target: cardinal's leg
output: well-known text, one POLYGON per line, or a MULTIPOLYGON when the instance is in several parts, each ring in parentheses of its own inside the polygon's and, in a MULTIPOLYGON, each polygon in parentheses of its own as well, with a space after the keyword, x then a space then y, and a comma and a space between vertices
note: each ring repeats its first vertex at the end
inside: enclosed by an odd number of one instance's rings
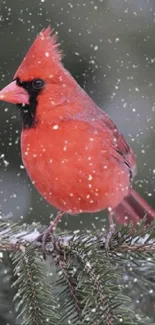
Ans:
POLYGON ((61 219, 63 215, 65 212, 61 211, 58 211, 58 212, 55 219, 53 220, 55 221, 52 221, 48 229, 49 235, 51 233, 56 229, 57 225, 61 219))
POLYGON ((52 221, 50 225, 37 239, 38 242, 39 240, 42 244, 43 256, 45 260, 46 258, 45 250, 46 244, 47 242, 50 237, 50 234, 53 234, 57 226, 57 225, 61 219, 63 215, 66 212, 60 211, 59 211, 56 216, 56 218, 52 221))
POLYGON ((108 209, 109 213, 108 215, 109 219, 109 231, 106 236, 105 241, 105 249, 108 250, 109 250, 109 244, 113 234, 115 233, 115 227, 114 218, 114 214, 112 210, 110 209, 108 209))

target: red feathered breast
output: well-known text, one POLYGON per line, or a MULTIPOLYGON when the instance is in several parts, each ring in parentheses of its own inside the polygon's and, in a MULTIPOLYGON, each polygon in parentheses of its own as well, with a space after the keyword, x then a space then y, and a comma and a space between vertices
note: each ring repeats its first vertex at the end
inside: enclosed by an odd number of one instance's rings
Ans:
POLYGON ((129 174, 127 166, 123 162, 111 144, 112 140, 112 135, 110 130, 96 125, 94 127, 89 123, 81 121, 69 120, 67 121, 62 121, 57 124, 49 125, 38 123, 36 128, 27 129, 22 132, 21 141, 22 156, 24 164, 31 179, 38 190, 47 201, 59 209, 70 213, 95 212, 110 207, 116 207, 128 193, 129 181, 129 174))

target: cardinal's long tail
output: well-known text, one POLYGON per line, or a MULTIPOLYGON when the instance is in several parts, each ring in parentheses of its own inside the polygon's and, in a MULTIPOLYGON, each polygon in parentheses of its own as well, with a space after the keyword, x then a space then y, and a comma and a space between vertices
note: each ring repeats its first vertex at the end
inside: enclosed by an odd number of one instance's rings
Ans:
POLYGON ((129 196, 124 199, 114 210, 114 213, 119 224, 125 224, 131 222, 136 226, 137 222, 145 216, 146 216, 146 220, 148 224, 155 219, 155 210, 152 209, 149 205, 135 190, 131 188, 129 196))

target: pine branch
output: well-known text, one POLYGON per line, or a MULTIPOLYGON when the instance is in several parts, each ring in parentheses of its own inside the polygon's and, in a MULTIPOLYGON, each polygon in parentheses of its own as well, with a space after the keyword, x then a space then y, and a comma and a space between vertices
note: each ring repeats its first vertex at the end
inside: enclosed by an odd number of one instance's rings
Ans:
POLYGON ((38 325, 45 324, 65 325, 69 324, 78 325, 112 325, 114 324, 133 325, 151 324, 151 320, 146 317, 137 315, 126 307, 131 303, 129 298, 122 293, 125 286, 124 276, 130 278, 140 276, 146 287, 147 282, 151 281, 151 285, 155 287, 154 264, 155 266, 155 222, 148 228, 145 227, 145 220, 137 228, 133 230, 131 226, 124 227, 113 235, 108 254, 105 248, 105 238, 106 234, 97 232, 88 236, 84 234, 77 236, 66 234, 59 234, 51 237, 51 241, 46 244, 46 253, 54 263, 57 280, 53 282, 52 287, 48 279, 47 274, 48 272, 46 263, 40 260, 41 244, 37 239, 42 229, 42 225, 20 226, 14 224, 0 223, 0 251, 8 250, 12 252, 15 269, 15 273, 18 277, 15 285, 18 289, 19 304, 20 314, 23 318, 23 325, 32 324, 38 325), (130 261, 131 271, 128 267, 130 261), (57 307, 55 303, 57 300, 57 307))
POLYGON ((21 311, 18 316, 19 318, 23 318, 22 325, 31 325, 29 324, 38 325, 44 325, 49 324, 53 325, 58 324, 59 318, 57 311, 56 303, 52 295, 52 289, 47 277, 48 272, 46 264, 42 262, 39 258, 35 253, 32 248, 26 248, 28 249, 18 252, 14 255, 12 257, 14 268, 14 273, 17 278, 13 285, 19 289, 14 299, 17 303, 17 312, 21 311))
MULTIPOLYGON (((135 229, 131 231, 132 225, 124 226, 120 231, 115 233, 111 239, 109 252, 117 251, 117 253, 136 252, 136 254, 141 253, 147 253, 153 254, 155 251, 155 221, 149 227, 145 227, 145 218, 135 229)), ((41 226, 40 224, 34 223, 30 225, 23 224, 22 226, 12 223, 8 223, 0 221, 0 251, 19 251, 25 248, 30 244, 33 244, 33 248, 38 252, 42 252, 41 243, 36 241, 45 228, 45 226, 41 226)), ((81 236, 77 236, 66 233, 59 234, 56 238, 55 247, 60 245, 60 249, 64 248, 66 250, 70 250, 69 243, 79 238, 79 239, 83 241, 87 241, 91 240, 91 242, 100 241, 101 243, 100 249, 105 250, 104 241, 105 243, 106 234, 101 232, 100 233, 96 232, 96 233, 89 235, 85 234, 81 236)), ((52 239, 51 243, 47 243, 45 251, 47 255, 51 255, 53 248, 52 239)))
MULTIPOLYGON (((124 243, 117 249, 117 253, 134 252, 137 254, 140 253, 145 253, 145 252, 149 254, 155 253, 155 243, 153 244, 140 244, 136 243, 131 245, 131 244, 124 243)), ((0 243, 0 251, 10 251, 8 252, 15 251, 19 251, 27 247, 29 242, 29 240, 27 244, 27 240, 24 244, 23 241, 21 241, 14 244, 12 243, 6 243, 4 242, 0 243)), ((53 247, 50 246, 50 244, 46 247, 45 251, 47 255, 51 255, 51 254, 53 247)), ((42 248, 40 244, 36 244, 33 248, 37 250, 35 251, 42 253, 42 248)), ((110 249, 112 252, 112 247, 110 249)), ((31 241, 30 242, 31 244, 31 241)))
MULTIPOLYGON (((3 258, 3 262, 1 258, 0 263, 0 324, 18 325, 20 324, 16 318, 16 314, 14 308, 13 298, 16 292, 14 290, 10 290, 10 288, 12 281, 14 281, 12 269, 12 264, 9 257, 9 253, 5 252, 3 258)), ((1 256, 2 258, 2 254, 1 252, 1 256)))

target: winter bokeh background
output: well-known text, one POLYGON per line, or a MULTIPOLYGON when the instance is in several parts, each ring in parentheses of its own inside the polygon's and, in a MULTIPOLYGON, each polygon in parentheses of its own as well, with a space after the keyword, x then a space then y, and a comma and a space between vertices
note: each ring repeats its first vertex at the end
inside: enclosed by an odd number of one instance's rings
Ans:
MULTIPOLYGON (((16 70, 38 32, 50 24, 58 33, 58 38, 64 53, 63 61, 65 66, 96 102, 100 106, 110 115, 127 139, 137 156, 138 174, 135 180, 134 186, 143 197, 155 208, 155 143, 154 139, 155 119, 155 0, 149 0, 69 0, 31 0, 27 1, 21 0, 0 0, 0 89, 11 81, 16 70)), ((0 102, 0 204, 6 217, 15 221, 31 223, 36 220, 47 225, 52 213, 56 213, 55 209, 48 205, 40 196, 31 184, 22 164, 20 152, 20 120, 15 106, 0 102)), ((96 227, 100 228, 105 215, 101 213, 96 215, 84 215, 75 217, 65 216, 60 226, 63 229, 90 229, 95 222, 96 227)))

